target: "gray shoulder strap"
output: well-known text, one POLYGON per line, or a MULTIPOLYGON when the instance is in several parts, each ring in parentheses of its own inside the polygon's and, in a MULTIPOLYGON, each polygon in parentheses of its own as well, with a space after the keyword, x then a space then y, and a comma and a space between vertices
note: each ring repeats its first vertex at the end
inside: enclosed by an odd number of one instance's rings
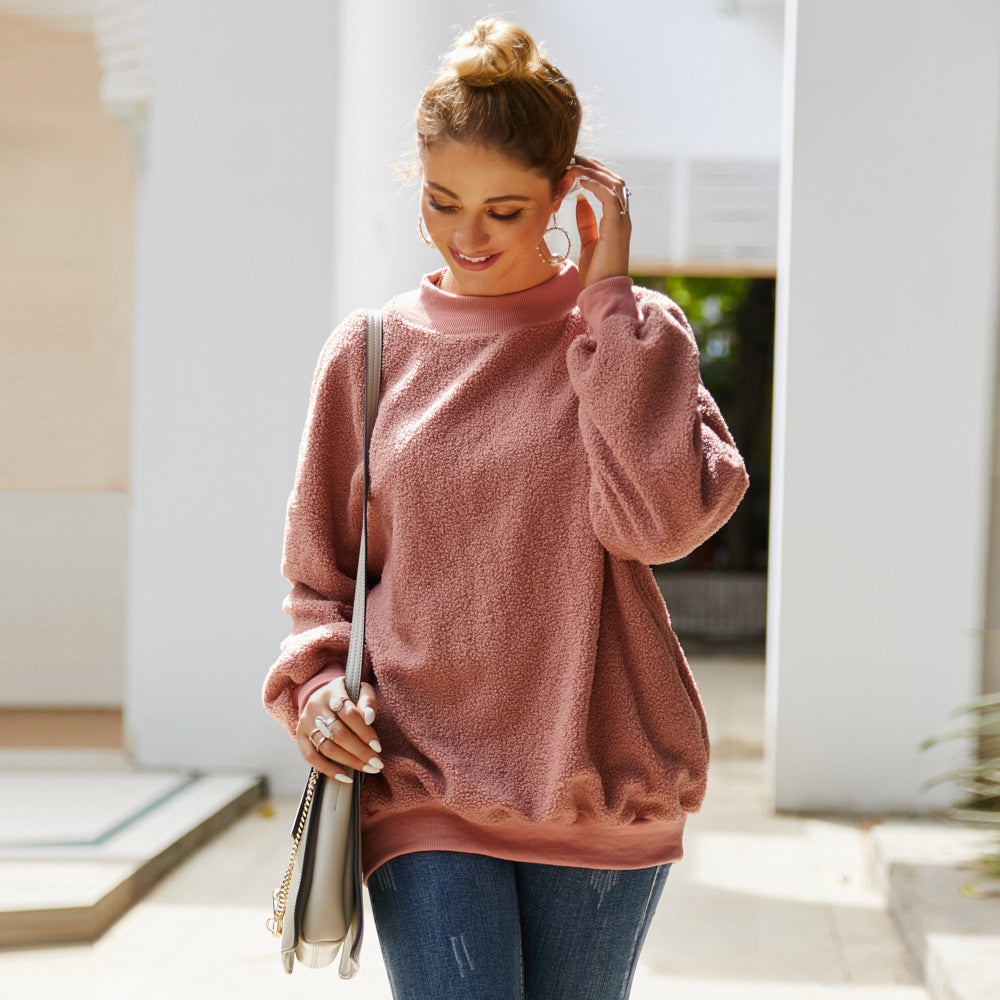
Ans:
POLYGON ((369 446, 378 409, 380 390, 382 354, 382 317, 380 311, 367 311, 364 406, 365 414, 365 438, 363 464, 364 484, 364 498, 362 514, 362 522, 351 634, 346 664, 345 679, 346 688, 349 698, 356 702, 359 694, 363 664, 367 586, 366 569, 367 534, 367 504, 369 481, 369 446))
POLYGON ((366 364, 365 402, 365 445, 366 449, 365 462, 367 471, 367 450, 370 443, 373 426, 377 415, 380 392, 382 353, 382 316, 380 311, 370 310, 367 315, 366 364))

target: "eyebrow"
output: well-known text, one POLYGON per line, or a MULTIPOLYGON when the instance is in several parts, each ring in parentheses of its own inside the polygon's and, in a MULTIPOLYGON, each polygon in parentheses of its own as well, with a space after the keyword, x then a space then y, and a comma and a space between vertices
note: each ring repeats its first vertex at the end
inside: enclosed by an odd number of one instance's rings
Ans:
MULTIPOLYGON (((527 196, 517 195, 508 195, 506 196, 499 196, 486 199, 484 203, 489 204, 500 202, 518 201, 525 202, 532 201, 527 196)), ((461 201, 460 197, 448 189, 441 185, 428 181, 424 185, 458 201, 461 201)))

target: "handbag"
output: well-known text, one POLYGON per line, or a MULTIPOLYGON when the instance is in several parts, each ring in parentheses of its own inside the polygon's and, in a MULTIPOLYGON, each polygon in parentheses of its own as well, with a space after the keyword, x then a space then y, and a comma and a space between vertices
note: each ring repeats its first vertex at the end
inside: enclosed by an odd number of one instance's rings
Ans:
MULTIPOLYGON (((351 978, 358 972, 364 924, 360 834, 360 803, 364 774, 354 770, 351 784, 335 781, 312 768, 293 824, 291 856, 283 880, 273 895, 273 916, 266 922, 271 933, 280 938, 281 965, 290 975, 296 962, 311 968, 326 967, 341 953, 338 971, 341 978, 351 978)), ((379 311, 367 312, 364 401, 365 432, 363 466, 364 501, 362 505, 362 524, 352 623, 345 673, 347 696, 356 703, 359 695, 363 662, 366 601, 367 502, 369 482, 369 445, 378 407, 382 356, 382 317, 379 311)))

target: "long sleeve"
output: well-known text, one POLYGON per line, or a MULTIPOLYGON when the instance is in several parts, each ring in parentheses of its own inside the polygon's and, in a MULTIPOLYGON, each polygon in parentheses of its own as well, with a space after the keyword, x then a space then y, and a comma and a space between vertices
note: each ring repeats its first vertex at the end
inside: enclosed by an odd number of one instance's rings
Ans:
POLYGON ((315 688, 343 673, 349 643, 361 525, 363 421, 362 413, 364 337, 364 313, 353 314, 332 334, 323 349, 313 379, 306 426, 300 447, 294 486, 288 503, 281 572, 292 585, 282 607, 292 620, 291 633, 282 643, 280 654, 264 681, 263 702, 268 711, 294 733, 301 704, 315 688))
POLYGON ((578 303, 590 332, 574 339, 566 355, 570 379, 579 400, 579 420, 591 474, 589 505, 594 531, 604 546, 617 557, 653 564, 674 561, 689 553, 721 527, 735 511, 749 483, 744 464, 717 405, 700 380, 698 346, 681 310, 663 295, 634 288, 625 276, 606 279, 581 291, 578 303))

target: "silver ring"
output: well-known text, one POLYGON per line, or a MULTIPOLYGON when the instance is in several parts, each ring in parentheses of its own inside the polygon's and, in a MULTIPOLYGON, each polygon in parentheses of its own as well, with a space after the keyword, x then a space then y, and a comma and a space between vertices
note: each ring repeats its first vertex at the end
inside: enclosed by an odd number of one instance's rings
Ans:
POLYGON ((332 713, 336 714, 342 709, 345 701, 344 697, 339 695, 333 695, 329 698, 328 705, 332 713))
POLYGON ((630 192, 628 186, 623 183, 621 190, 615 190, 620 210, 620 216, 625 217, 629 216, 630 212, 629 206, 630 196, 630 192))
POLYGON ((322 744, 328 737, 323 735, 319 729, 314 729, 309 735, 309 739, 317 752, 319 752, 322 744), (313 738, 317 735, 321 736, 318 742, 313 738))
POLYGON ((314 720, 315 727, 314 732, 318 731, 323 735, 324 739, 332 739, 333 735, 331 727, 334 722, 337 721, 334 717, 327 719, 317 716, 314 720))

